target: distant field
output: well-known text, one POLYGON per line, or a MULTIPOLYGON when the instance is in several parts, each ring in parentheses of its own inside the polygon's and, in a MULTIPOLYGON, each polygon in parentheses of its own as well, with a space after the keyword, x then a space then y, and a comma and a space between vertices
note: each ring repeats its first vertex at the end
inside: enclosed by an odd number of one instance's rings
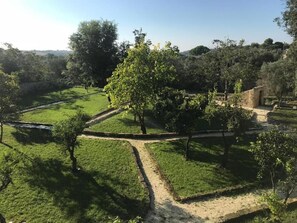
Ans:
MULTIPOLYGON (((257 169, 257 165, 253 158, 252 154, 248 151, 251 140, 255 140, 252 136, 244 140, 243 142, 233 145, 230 151, 230 160, 228 168, 224 170, 219 167, 222 158, 221 155, 223 151, 223 142, 221 138, 214 138, 194 139, 191 144, 190 153, 190 159, 186 162, 183 155, 186 142, 185 140, 181 140, 168 142, 152 143, 147 145, 159 165, 161 170, 171 183, 176 193, 182 197, 192 196, 201 193, 211 192, 231 186, 242 185, 256 181, 257 169)), ((227 140, 231 140, 230 136, 227 140)))
POLYGON ((99 93, 90 95, 77 99, 69 101, 68 102, 56 105, 53 105, 49 107, 28 112, 21 114, 20 119, 21 121, 32 122, 37 122, 44 123, 53 124, 58 121, 62 120, 74 114, 79 110, 80 110, 91 116, 92 116, 108 108, 108 101, 104 93, 99 93))
MULTIPOLYGON (((120 133, 142 133, 140 127, 139 123, 134 121, 134 116, 130 113, 120 113, 90 127, 90 129, 97 131, 105 132, 120 133)), ((167 131, 161 127, 157 122, 157 121, 150 117, 146 117, 145 119, 145 123, 147 128, 147 133, 162 133, 167 131)))
POLYGON ((83 87, 72 87, 74 88, 70 88, 62 90, 45 93, 41 94, 33 95, 27 95, 23 96, 19 102, 19 105, 21 109, 23 109, 27 107, 35 107, 37 106, 51 103, 64 100, 68 100, 94 93, 97 93, 101 91, 97 88, 89 88, 87 92, 83 87))
POLYGON ((269 121, 270 121, 274 123, 284 125, 293 128, 297 128, 297 110, 281 109, 277 109, 273 112, 269 113, 269 121))
POLYGON ((75 151, 79 167, 81 167, 81 171, 75 175, 71 172, 71 164, 66 154, 61 150, 60 146, 53 142, 50 135, 42 131, 22 129, 18 131, 14 128, 5 126, 4 141, 6 145, 0 143, 0 156, 9 152, 15 152, 22 161, 12 176, 13 182, 8 188, 0 192, 0 213, 5 216, 7 222, 28 222, 33 223, 48 222, 63 223, 86 222, 108 222, 109 217, 113 218, 117 216, 125 220, 133 218, 137 216, 144 216, 149 205, 149 199, 148 194, 139 181, 136 166, 131 154, 131 145, 122 141, 106 141, 86 139, 79 139, 80 146, 75 151))

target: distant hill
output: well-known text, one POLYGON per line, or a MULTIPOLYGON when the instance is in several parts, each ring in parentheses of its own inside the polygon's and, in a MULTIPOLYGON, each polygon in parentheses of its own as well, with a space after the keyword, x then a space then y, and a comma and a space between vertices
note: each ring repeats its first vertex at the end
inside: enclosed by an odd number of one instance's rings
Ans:
POLYGON ((23 51, 24 53, 29 52, 37 54, 35 55, 46 56, 48 54, 52 54, 56 56, 66 56, 70 54, 71 52, 72 51, 64 50, 31 50, 29 51, 23 51))

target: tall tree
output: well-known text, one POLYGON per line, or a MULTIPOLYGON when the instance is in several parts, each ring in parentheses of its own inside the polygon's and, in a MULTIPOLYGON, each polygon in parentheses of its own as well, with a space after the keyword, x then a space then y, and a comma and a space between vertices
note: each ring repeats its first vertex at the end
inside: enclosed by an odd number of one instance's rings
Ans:
POLYGON ((83 131, 85 127, 85 123, 87 119, 86 115, 80 112, 79 111, 76 115, 69 118, 58 123, 54 126, 53 133, 54 136, 61 145, 62 143, 62 148, 66 150, 69 154, 69 156, 72 162, 72 170, 73 172, 77 172, 78 168, 77 167, 77 160, 74 153, 75 149, 78 145, 77 138, 83 131))
POLYGON ((116 59, 117 49, 116 45, 117 33, 117 29, 116 25, 112 22, 106 20, 98 21, 93 20, 88 22, 81 22, 78 28, 78 31, 70 36, 70 41, 69 45, 73 52, 69 57, 68 66, 67 64, 68 73, 72 79, 80 82, 82 81, 86 84, 94 83, 97 86, 104 86, 106 83, 106 79, 110 76, 116 65, 116 59))
POLYGON ((5 121, 7 121, 16 110, 16 104, 18 97, 18 93, 19 87, 17 79, 15 76, 6 74, 2 71, 0 69, 0 143, 2 142, 3 138, 3 125, 5 121))
POLYGON ((274 20, 279 24, 277 25, 284 27, 289 35, 291 35, 295 40, 297 36, 297 0, 286 0, 286 7, 284 12, 282 12, 282 16, 281 18, 279 17, 274 20))
POLYGON ((138 117, 142 133, 146 135, 146 128, 144 120, 144 111, 150 104, 154 104, 157 95, 166 85, 174 80, 176 71, 172 61, 178 54, 178 50, 169 43, 162 49, 157 46, 152 49, 150 47, 150 42, 145 42, 143 38, 140 42, 136 41, 134 48, 130 49, 127 56, 122 63, 118 65, 113 74, 108 80, 108 84, 105 88, 106 92, 111 95, 112 106, 131 110, 134 115, 138 117))

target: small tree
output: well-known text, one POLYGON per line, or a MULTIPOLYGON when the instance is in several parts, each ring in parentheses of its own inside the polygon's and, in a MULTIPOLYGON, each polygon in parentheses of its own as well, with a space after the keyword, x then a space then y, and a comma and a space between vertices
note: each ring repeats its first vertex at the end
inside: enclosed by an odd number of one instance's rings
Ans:
POLYGON ((267 173, 270 177, 270 180, 272 189, 272 193, 263 194, 262 199, 268 206, 271 212, 270 220, 274 222, 280 222, 285 212, 287 201, 295 189, 297 185, 297 166, 296 151, 294 151, 296 143, 293 136, 275 129, 268 132, 262 132, 258 137, 257 141, 251 145, 251 150, 254 154, 255 158, 259 165, 258 179, 262 179, 267 173), (283 198, 275 192, 277 191, 282 192, 283 198))
POLYGON ((3 138, 3 125, 5 121, 9 120, 12 114, 10 114, 16 111, 16 103, 18 98, 18 94, 19 86, 16 77, 12 75, 8 75, 4 73, 0 70, 0 143, 2 142, 3 138))
POLYGON ((75 150, 75 149, 78 145, 77 138, 83 131, 85 127, 85 123, 87 119, 86 115, 80 112, 79 112, 74 116, 73 116, 66 120, 64 120, 58 123, 54 126, 53 133, 57 140, 69 154, 69 156, 72 162, 72 171, 75 172, 78 170, 77 167, 77 160, 74 154, 75 150))
POLYGON ((272 185, 273 192, 276 192, 277 186, 280 182, 282 185, 286 192, 286 201, 293 191, 296 185, 297 178, 296 161, 296 154, 294 150, 296 145, 292 137, 288 134, 275 129, 268 132, 262 132, 258 137, 256 142, 252 144, 251 149, 260 168, 258 174, 259 179, 261 179, 268 173, 270 177, 271 187, 272 185))
MULTIPOLYGON (((224 149, 222 161, 221 166, 226 169, 229 158, 229 150, 233 143, 229 140, 226 139, 225 134, 228 131, 233 131, 236 139, 244 134, 247 129, 248 129, 251 117, 251 112, 245 110, 237 105, 236 104, 232 106, 228 103, 222 106, 217 104, 215 100, 216 98, 216 89, 213 93, 209 92, 209 103, 205 110, 205 114, 210 124, 219 123, 221 128, 222 136, 224 144, 224 149)), ((238 103, 238 96, 234 97, 238 103)))
POLYGON ((188 137, 184 156, 187 161, 189 157, 190 143, 192 137, 192 132, 196 129, 199 116, 202 116, 206 103, 205 97, 201 95, 197 95, 193 98, 187 97, 185 92, 173 89, 167 88, 159 95, 155 108, 154 107, 155 115, 161 120, 162 120, 168 130, 175 131, 181 134, 189 136, 188 137))

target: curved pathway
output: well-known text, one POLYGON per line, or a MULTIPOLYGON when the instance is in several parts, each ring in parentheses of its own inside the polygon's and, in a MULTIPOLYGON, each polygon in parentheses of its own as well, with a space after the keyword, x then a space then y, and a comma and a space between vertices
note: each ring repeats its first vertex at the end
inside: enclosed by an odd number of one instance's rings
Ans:
MULTIPOLYGON (((187 223, 212 222, 221 222, 228 215, 239 211, 258 206, 259 196, 257 192, 248 193, 235 196, 221 196, 218 198, 214 198, 203 201, 195 202, 179 203, 175 201, 166 188, 165 184, 161 179, 155 166, 148 152, 145 148, 145 143, 150 143, 164 141, 175 140, 180 138, 175 138, 159 140, 147 140, 123 139, 82 135, 81 137, 104 140, 124 140, 130 142, 132 146, 136 148, 140 158, 142 167, 144 171, 146 180, 147 179, 150 192, 152 198, 151 209, 145 218, 145 222, 152 223, 160 222, 173 223, 183 222, 187 223)), ((203 134, 205 135, 194 136, 197 137, 217 136, 221 137, 221 134, 203 134)))

